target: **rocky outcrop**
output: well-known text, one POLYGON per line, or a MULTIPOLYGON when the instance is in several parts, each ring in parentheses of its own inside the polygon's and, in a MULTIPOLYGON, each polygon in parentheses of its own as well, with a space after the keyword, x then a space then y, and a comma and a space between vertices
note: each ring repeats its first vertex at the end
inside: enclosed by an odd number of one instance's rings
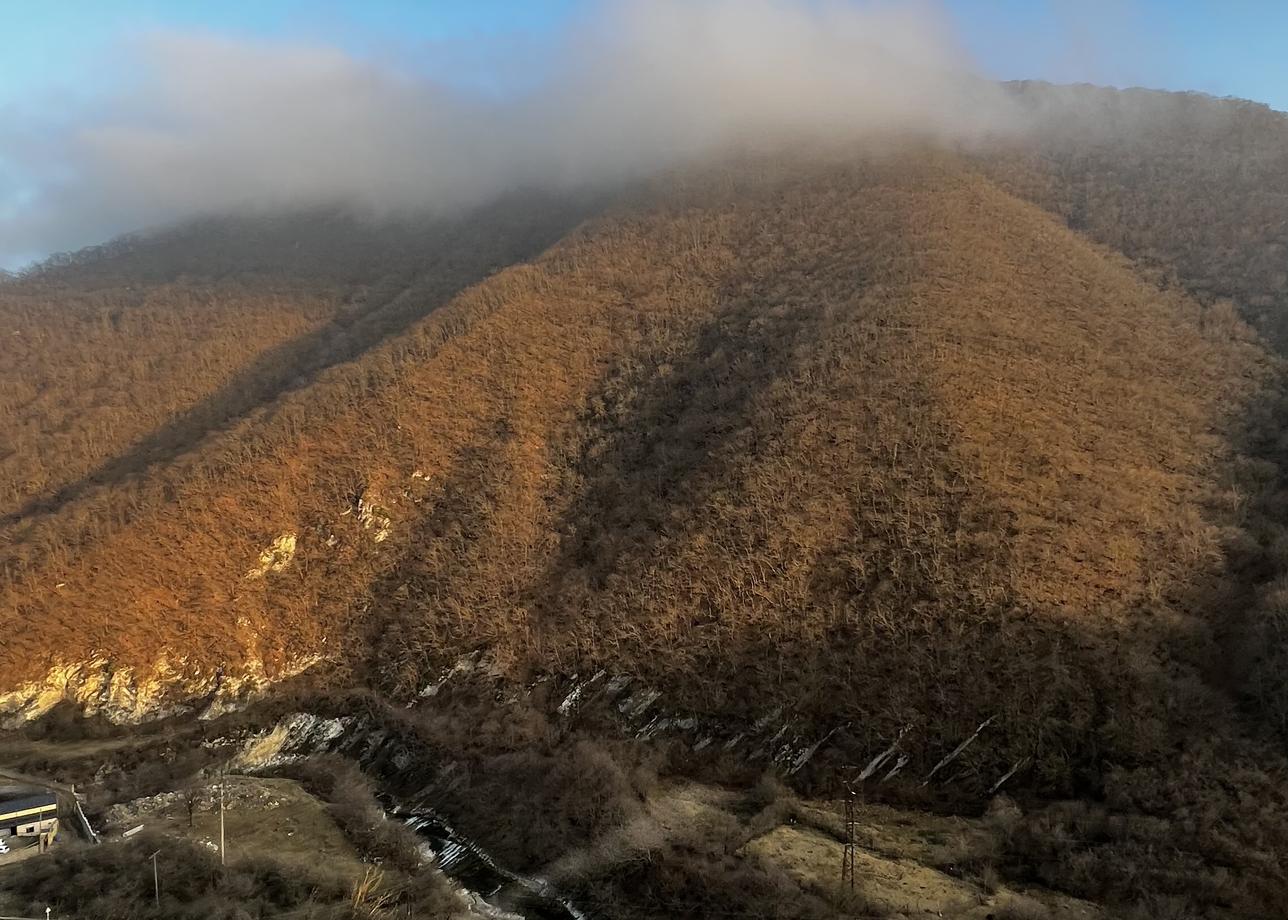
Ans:
POLYGON ((196 713, 202 718, 213 718, 232 710, 263 694, 276 681, 300 674, 318 662, 316 655, 297 660, 269 675, 260 661, 252 660, 236 674, 193 672, 183 660, 160 659, 147 673, 126 667, 117 668, 109 659, 95 658, 80 662, 60 662, 51 667, 43 679, 25 684, 0 695, 0 728, 13 729, 44 714, 63 701, 75 703, 86 715, 100 715, 116 723, 135 724, 187 711, 196 713))
POLYGON ((261 552, 256 566, 246 573, 247 578, 260 578, 271 572, 279 572, 285 569, 292 561, 296 551, 297 537, 296 533, 285 533, 278 536, 271 545, 261 552))
POLYGON ((269 730, 255 735, 245 741, 241 749, 229 762, 230 769, 238 770, 260 770, 290 761, 304 754, 325 751, 355 722, 352 718, 325 718, 314 714, 300 712, 283 718, 269 730))

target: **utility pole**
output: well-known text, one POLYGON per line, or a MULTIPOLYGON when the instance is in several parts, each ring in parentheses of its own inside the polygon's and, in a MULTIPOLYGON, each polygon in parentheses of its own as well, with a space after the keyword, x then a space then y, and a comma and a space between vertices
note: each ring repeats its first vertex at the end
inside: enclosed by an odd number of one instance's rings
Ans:
POLYGON ((225 835, 224 816, 224 777, 221 773, 219 790, 220 808, 220 843, 219 847, 221 859, 221 865, 226 865, 225 835))
POLYGON ((150 855, 153 863, 154 883, 154 893, 156 906, 160 908, 159 885, 159 878, 157 861, 159 850, 150 855))
POLYGON ((842 887, 848 882, 851 893, 856 887, 856 849, 857 812, 856 805, 857 792, 856 785, 859 780, 852 778, 844 781, 845 791, 844 809, 845 837, 841 875, 842 887))

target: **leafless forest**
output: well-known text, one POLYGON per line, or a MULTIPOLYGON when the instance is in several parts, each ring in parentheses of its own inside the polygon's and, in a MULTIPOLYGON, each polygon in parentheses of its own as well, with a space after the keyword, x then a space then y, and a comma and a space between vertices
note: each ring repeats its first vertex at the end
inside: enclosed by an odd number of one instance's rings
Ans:
POLYGON ((975 800, 1013 763, 1029 764, 1017 785, 1050 806, 1013 831, 1006 871, 1081 896, 1129 906, 1147 895, 1178 916, 1268 916, 1288 899, 1288 504, 1283 347, 1288 333, 1288 120, 1259 106, 1198 97, 1013 87, 1032 106, 1084 105, 1098 117, 994 149, 819 152, 733 158, 573 202, 517 195, 466 218, 370 227, 338 215, 206 223, 62 258, 0 284, 0 670, 9 689, 69 659, 102 658, 138 674, 261 666, 270 674, 315 655, 327 683, 407 701, 462 654, 483 650, 508 682, 610 669, 665 687, 677 706, 737 723, 779 705, 817 732, 841 725, 848 750, 875 752, 910 724, 905 749, 925 769, 990 716, 990 737, 963 758, 952 796, 975 800))

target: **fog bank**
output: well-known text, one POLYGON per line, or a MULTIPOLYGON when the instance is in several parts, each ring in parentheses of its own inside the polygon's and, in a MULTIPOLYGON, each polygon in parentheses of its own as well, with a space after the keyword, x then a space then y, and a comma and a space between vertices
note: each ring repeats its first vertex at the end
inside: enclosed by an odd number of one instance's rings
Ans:
MULTIPOLYGON (((93 108, 16 117, 0 135, 0 160, 11 191, 0 190, 0 264, 19 253, 50 252, 95 243, 118 233, 205 214, 338 203, 367 213, 426 208, 447 210, 479 203, 514 186, 557 186, 627 178, 715 152, 728 145, 843 139, 902 131, 956 142, 1008 127, 1014 117, 1004 92, 977 75, 933 6, 741 0, 626 0, 602 5, 535 50, 530 80, 502 95, 472 92, 426 76, 435 69, 393 60, 360 59, 334 48, 245 41, 217 35, 167 32, 135 38, 125 65, 93 108)), ((504 68, 498 49, 453 47, 451 57, 504 68)))

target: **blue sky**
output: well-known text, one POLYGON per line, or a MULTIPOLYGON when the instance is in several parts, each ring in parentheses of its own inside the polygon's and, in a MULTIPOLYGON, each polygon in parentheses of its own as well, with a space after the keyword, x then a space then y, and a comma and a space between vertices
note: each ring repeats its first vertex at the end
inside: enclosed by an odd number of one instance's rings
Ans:
POLYGON ((114 62, 108 57, 129 37, 157 29, 214 31, 236 37, 333 45, 359 55, 413 52, 419 47, 478 37, 530 36, 553 32, 575 15, 584 0, 358 0, 354 2, 287 0, 37 0, 0 0, 0 106, 51 90, 92 93, 96 80, 109 75, 114 62))
MULTIPOLYGON (((415 53, 418 48, 481 36, 532 35, 555 31, 590 0, 368 0, 347 3, 292 0, 221 0, 217 3, 165 0, 0 0, 0 108, 52 89, 91 94, 97 82, 111 74, 110 51, 122 37, 155 28, 212 30, 238 36, 334 44, 357 54, 415 53)), ((965 46, 988 74, 1003 78, 1029 77, 1141 85, 1248 97, 1288 111, 1288 2, 1272 0, 942 0, 965 46)))
POLYGON ((1288 2, 1276 0, 1081 0, 1064 2, 1037 0, 950 0, 946 5, 966 45, 989 73, 1006 78, 1039 77, 1061 82, 1081 81, 1205 92, 1253 99, 1288 112, 1288 2))

